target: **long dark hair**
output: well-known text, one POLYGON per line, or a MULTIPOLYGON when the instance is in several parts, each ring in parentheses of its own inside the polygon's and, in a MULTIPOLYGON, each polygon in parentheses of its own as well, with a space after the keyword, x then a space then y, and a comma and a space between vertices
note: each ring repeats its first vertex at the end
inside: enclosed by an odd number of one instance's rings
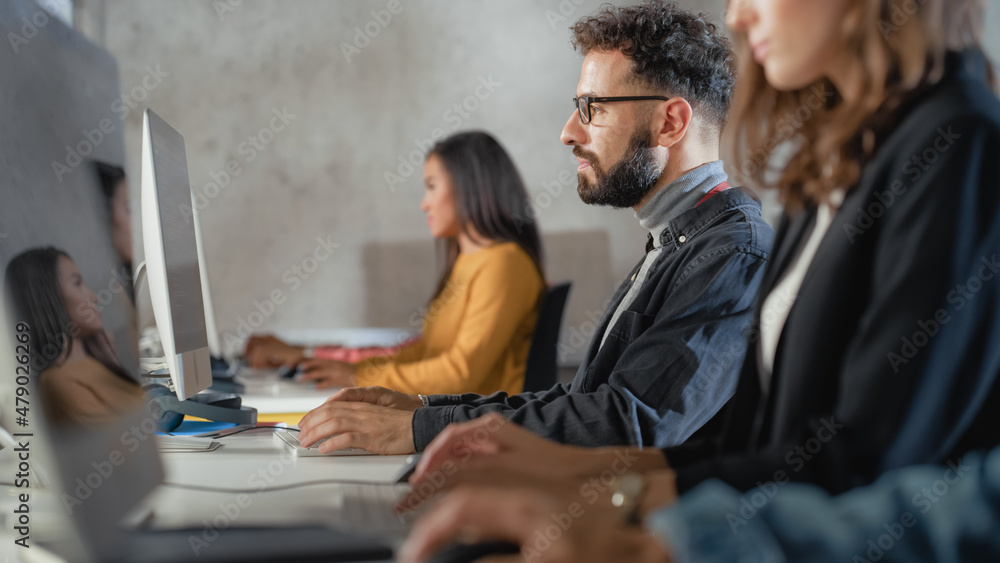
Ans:
POLYGON ((103 194, 105 195, 110 207, 110 203, 114 198, 118 186, 122 180, 126 177, 124 169, 118 166, 94 160, 93 164, 100 182, 103 194))
MULTIPOLYGON (((61 293, 58 277, 58 261, 60 257, 72 258, 65 252, 53 247, 44 247, 24 251, 11 261, 6 272, 6 283, 20 322, 26 322, 30 328, 30 351, 31 367, 39 374, 58 364, 61 358, 67 357, 72 349, 73 337, 79 334, 80 328, 71 321, 61 293)), ((116 375, 127 381, 138 384, 121 366, 106 333, 102 331, 83 339, 85 352, 99 362, 116 375)))
MULTIPOLYGON (((521 177, 507 152, 491 135, 480 131, 469 131, 452 135, 436 143, 426 156, 438 155, 451 178, 458 217, 463 233, 475 240, 476 235, 495 242, 515 242, 532 260, 541 278, 545 279, 542 263, 542 249, 534 212, 521 177)), ((444 290, 459 253, 458 241, 454 237, 444 240, 444 267, 432 301, 444 290)))

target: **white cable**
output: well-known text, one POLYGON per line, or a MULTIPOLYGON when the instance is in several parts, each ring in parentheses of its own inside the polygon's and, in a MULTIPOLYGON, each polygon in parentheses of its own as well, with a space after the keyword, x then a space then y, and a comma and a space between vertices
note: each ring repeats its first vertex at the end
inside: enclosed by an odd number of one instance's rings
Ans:
POLYGON ((146 273, 146 261, 144 260, 137 265, 133 273, 133 277, 132 286, 133 295, 138 295, 138 289, 140 282, 145 281, 146 273))
MULTIPOLYGON (((0 422, 0 445, 4 448, 9 448, 13 450, 18 447, 18 443, 13 437, 2 425, 0 422)), ((0 407, 0 421, 2 421, 2 407, 0 407)))
POLYGON ((8 431, 0 425, 0 444, 5 448, 9 448, 14 449, 18 447, 18 443, 8 431))

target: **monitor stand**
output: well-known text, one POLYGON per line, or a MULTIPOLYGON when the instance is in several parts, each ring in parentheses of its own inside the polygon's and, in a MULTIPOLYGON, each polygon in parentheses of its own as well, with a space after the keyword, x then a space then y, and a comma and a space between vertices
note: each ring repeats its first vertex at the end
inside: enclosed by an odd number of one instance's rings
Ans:
POLYGON ((231 364, 224 359, 216 356, 211 356, 210 359, 212 371, 212 384, 209 390, 220 392, 241 394, 245 392, 245 386, 236 380, 236 376, 238 372, 239 362, 234 362, 231 364))
POLYGON ((202 392, 186 400, 179 400, 174 392, 162 385, 147 385, 145 389, 150 398, 149 407, 152 413, 160 422, 160 426, 168 431, 177 427, 185 416, 193 416, 216 422, 234 423, 238 425, 257 425, 257 410, 251 407, 241 406, 242 399, 236 393, 202 392))

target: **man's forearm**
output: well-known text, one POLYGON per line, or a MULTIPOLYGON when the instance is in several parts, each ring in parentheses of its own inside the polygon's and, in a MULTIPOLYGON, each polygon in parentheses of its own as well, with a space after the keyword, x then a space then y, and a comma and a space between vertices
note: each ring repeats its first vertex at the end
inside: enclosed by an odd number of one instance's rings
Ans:
POLYGON ((429 444, 450 422, 451 418, 450 414, 455 406, 431 406, 416 408, 411 419, 411 430, 413 438, 414 451, 422 452, 429 444))
POLYGON ((568 388, 565 384, 559 384, 548 390, 537 392, 525 392, 514 395, 509 395, 504 392, 499 392, 489 395, 482 395, 471 393, 445 395, 447 394, 428 395, 429 406, 466 405, 474 407, 489 405, 503 405, 516 408, 532 400, 550 400, 555 397, 565 395, 568 388))

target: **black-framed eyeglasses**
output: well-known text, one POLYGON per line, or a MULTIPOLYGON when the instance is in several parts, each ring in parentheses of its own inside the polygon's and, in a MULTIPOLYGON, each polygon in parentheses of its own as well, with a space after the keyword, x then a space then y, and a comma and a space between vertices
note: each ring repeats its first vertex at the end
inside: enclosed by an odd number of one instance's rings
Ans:
POLYGON ((630 96, 608 97, 586 97, 574 97, 573 100, 577 108, 581 122, 585 125, 590 123, 591 119, 591 103, 599 103, 625 101, 656 100, 668 101, 672 98, 661 96, 630 96))

